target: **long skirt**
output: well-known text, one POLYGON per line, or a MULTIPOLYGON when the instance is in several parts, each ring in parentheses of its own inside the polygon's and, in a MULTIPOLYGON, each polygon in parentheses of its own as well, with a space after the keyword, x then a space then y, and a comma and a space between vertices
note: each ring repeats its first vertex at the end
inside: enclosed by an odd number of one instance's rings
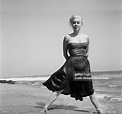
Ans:
POLYGON ((50 90, 54 92, 55 91, 62 91, 62 94, 69 95, 77 100, 83 101, 82 100, 84 99, 82 98, 93 94, 94 92, 93 86, 92 79, 81 81, 83 80, 79 81, 74 81, 73 78, 75 72, 87 73, 91 73, 90 69, 90 65, 88 60, 87 57, 83 56, 74 56, 76 57, 71 57, 64 63, 62 67, 51 75, 48 80, 47 80, 42 84, 45 86, 50 90))

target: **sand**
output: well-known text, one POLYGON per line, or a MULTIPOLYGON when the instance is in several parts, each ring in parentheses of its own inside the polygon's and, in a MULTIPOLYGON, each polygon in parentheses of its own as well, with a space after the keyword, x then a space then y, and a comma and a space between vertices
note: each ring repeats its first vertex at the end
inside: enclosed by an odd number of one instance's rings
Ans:
MULTIPOLYGON (((47 90, 48 89, 43 86, 35 86, 24 84, 0 84, 0 114, 43 114, 41 111, 51 93, 51 91, 47 90)), ((81 102, 82 101, 77 101, 74 99, 68 96, 64 95, 60 95, 56 101, 49 107, 49 110, 48 114, 88 114, 92 113, 95 114, 95 110, 88 97, 84 98, 85 99, 81 102)))

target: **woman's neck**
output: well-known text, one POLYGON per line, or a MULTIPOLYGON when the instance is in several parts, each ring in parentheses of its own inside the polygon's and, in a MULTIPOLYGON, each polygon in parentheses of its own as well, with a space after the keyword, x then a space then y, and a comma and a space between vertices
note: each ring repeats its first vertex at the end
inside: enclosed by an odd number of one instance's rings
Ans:
POLYGON ((72 35, 73 34, 75 36, 79 35, 80 31, 80 30, 76 31, 73 31, 72 35))

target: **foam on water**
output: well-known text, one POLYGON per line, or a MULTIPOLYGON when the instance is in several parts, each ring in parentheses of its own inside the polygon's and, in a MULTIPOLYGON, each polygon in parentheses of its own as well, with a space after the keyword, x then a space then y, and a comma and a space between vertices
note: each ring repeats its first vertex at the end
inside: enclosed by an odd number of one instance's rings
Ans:
POLYGON ((1 78, 0 80, 4 80, 9 81, 9 80, 16 81, 44 81, 48 79, 50 77, 25 77, 21 78, 1 78))
POLYGON ((101 99, 106 100, 107 100, 111 102, 121 102, 122 101, 122 97, 121 96, 117 96, 105 94, 101 94, 97 93, 97 98, 103 100, 101 99))
POLYGON ((107 85, 110 87, 117 87, 117 85, 107 85))

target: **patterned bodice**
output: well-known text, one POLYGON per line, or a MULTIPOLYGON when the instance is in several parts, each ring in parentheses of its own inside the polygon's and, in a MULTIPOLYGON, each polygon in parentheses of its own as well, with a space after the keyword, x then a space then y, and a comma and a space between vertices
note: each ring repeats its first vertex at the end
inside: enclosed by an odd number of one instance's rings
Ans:
POLYGON ((82 42, 84 43, 69 43, 67 48, 69 51, 70 56, 78 56, 82 55, 86 56, 88 43, 86 42, 82 42))

